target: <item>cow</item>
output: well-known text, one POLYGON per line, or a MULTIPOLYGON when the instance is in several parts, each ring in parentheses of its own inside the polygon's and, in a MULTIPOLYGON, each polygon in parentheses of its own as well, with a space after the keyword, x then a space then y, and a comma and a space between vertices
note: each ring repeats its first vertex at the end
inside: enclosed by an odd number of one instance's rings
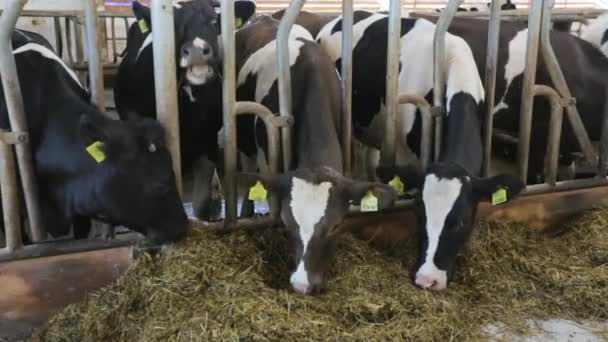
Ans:
MULTIPOLYGON (((179 119, 182 169, 185 174, 193 173, 194 177, 193 205, 195 214, 200 218, 217 218, 219 205, 212 198, 211 190, 205 185, 212 180, 215 173, 215 165, 220 159, 217 135, 222 125, 222 111, 221 56, 218 44, 220 31, 218 4, 211 0, 184 0, 173 2, 175 33, 177 70, 179 119)), ((131 25, 128 33, 125 54, 120 64, 114 90, 117 111, 123 120, 133 116, 156 117, 156 107, 154 81, 152 27, 150 9, 138 2, 133 2, 132 9, 137 21, 131 25)), ((235 1, 235 20, 245 23, 255 12, 255 4, 249 1, 235 1)))
MULTIPOLYGON (((30 32, 15 30, 11 38, 29 129, 29 140, 37 184, 43 225, 53 237, 67 234, 72 227, 76 237, 87 237, 92 218, 115 225, 122 225, 144 234, 153 243, 162 244, 180 240, 187 232, 189 224, 177 190, 170 154, 164 143, 164 132, 159 123, 150 119, 134 119, 126 122, 113 120, 102 113, 89 101, 90 97, 76 75, 55 53, 48 42, 38 35, 30 32)), ((9 121, 4 90, 0 87, 0 128, 10 130, 9 121)))
MULTIPOLYGON (((489 10, 491 6, 491 2, 488 2, 486 7, 480 7, 467 5, 463 6, 459 6, 457 9, 458 12, 478 12, 480 11, 485 12, 489 11, 489 10)), ((503 0, 501 3, 501 10, 513 10, 517 9, 516 5, 515 5, 510 1, 512 0, 503 0)), ((434 11, 439 12, 443 12, 443 9, 437 9, 434 11)))
MULTIPOLYGON (((305 11, 301 11, 296 19, 295 24, 299 25, 305 28, 309 31, 313 38, 317 36, 321 29, 328 23, 333 20, 337 16, 316 14, 314 13, 305 11)), ((283 9, 272 14, 272 18, 280 21, 284 17, 285 10, 283 9)))
MULTIPOLYGON (((517 177, 505 174, 480 179, 482 156, 480 108, 483 108, 484 93, 473 52, 465 40, 452 34, 446 34, 446 59, 442 69, 446 76, 446 94, 447 112, 444 117, 442 145, 440 159, 423 170, 415 164, 403 167, 381 165, 378 169, 378 175, 384 183, 398 175, 408 189, 418 190, 420 234, 419 254, 416 266, 415 284, 421 287, 436 290, 444 289, 454 269, 454 260, 472 231, 474 215, 478 202, 489 200, 497 190, 503 190, 508 200, 513 198, 525 187, 517 177)), ((383 100, 385 91, 387 35, 388 17, 382 14, 356 11, 355 16, 353 58, 353 123, 355 133, 363 142, 380 149, 384 133, 383 100)), ((427 20, 402 18, 399 92, 432 98, 433 76, 433 37, 435 26, 427 20)), ((407 147, 420 154, 420 116, 414 106, 400 105, 397 117, 397 161, 407 147)), ((340 65, 340 36, 341 22, 339 18, 323 28, 317 39, 324 46, 338 66, 340 65)))

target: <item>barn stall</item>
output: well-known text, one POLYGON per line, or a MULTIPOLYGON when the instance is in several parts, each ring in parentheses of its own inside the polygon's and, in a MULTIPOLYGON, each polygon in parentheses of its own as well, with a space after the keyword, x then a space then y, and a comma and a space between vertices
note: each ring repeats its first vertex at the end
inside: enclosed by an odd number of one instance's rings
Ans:
MULTIPOLYGON (((15 117, 11 133, 4 133, 3 198, 6 246, 1 255, 0 276, 3 280, 0 331, 13 331, 39 324, 65 305, 87 299, 56 317, 37 337, 43 340, 70 339, 97 340, 215 338, 408 339, 470 338, 483 336, 481 330, 493 324, 505 324, 508 332, 524 333, 530 330, 526 318, 569 318, 601 322, 606 320, 606 237, 604 212, 595 212, 574 223, 565 222, 574 215, 606 203, 605 165, 599 168, 598 177, 561 182, 557 182, 557 145, 554 141, 546 184, 529 186, 523 197, 505 206, 482 205, 478 218, 499 223, 488 223, 472 243, 458 287, 445 296, 434 296, 412 286, 406 273, 413 261, 413 237, 416 221, 409 209, 412 201, 404 200, 387 212, 362 215, 354 205, 347 223, 358 235, 369 238, 373 227, 371 244, 348 238, 342 243, 328 292, 319 298, 302 298, 290 293, 278 270, 288 268, 287 261, 273 265, 268 261, 280 259, 282 244, 267 227, 279 224, 276 212, 263 218, 237 220, 235 185, 230 183, 236 173, 236 144, 225 145, 226 179, 226 219, 220 223, 193 223, 198 228, 187 241, 158 256, 138 247, 140 237, 131 233, 120 234, 113 241, 63 239, 48 242, 36 213, 36 191, 27 150, 27 123, 20 122, 18 91, 6 96, 17 100, 9 112, 15 117), (33 244, 22 246, 18 210, 16 168, 21 174, 33 244), (533 228, 557 226, 569 232, 552 239, 533 228), (207 231, 235 231, 232 235, 218 236, 207 231), (132 324, 120 319, 139 314, 132 324), (16 146, 17 168, 13 160, 11 145, 16 146), (505 260, 504 251, 518 251, 505 260), (214 286, 221 290, 205 292, 205 288, 214 286), (193 301, 201 304, 195 311, 190 305, 193 301), (113 286, 94 292, 107 283, 113 286), (539 286, 538 278, 550 285, 539 286)), ((56 50, 85 78, 90 78, 90 90, 98 106, 106 107, 104 80, 111 82, 130 16, 121 2, 97 3, 87 1, 76 11, 75 7, 25 10, 22 18, 52 18, 56 50)), ((432 105, 397 93, 397 77, 388 77, 387 107, 414 100, 429 111, 423 158, 427 163, 437 155, 437 136, 430 130, 443 106, 441 79, 436 79, 436 99, 432 105)), ((528 73, 523 108, 531 118, 531 95, 549 96, 555 105, 555 126, 564 107, 570 117, 578 117, 564 82, 557 82, 556 90, 535 87, 533 73, 528 73)), ((513 2, 525 9, 502 15, 507 20, 528 20, 538 35, 529 41, 529 49, 550 49, 543 36, 551 22, 541 13, 550 9, 550 4, 535 3, 528 13, 525 1, 513 2)), ((172 29, 160 30, 158 40, 167 44, 155 47, 156 81, 167 89, 175 89, 172 62, 172 29)), ((180 176, 177 119, 176 99, 166 93, 157 94, 159 119, 165 124, 173 151, 176 174, 180 176)), ((269 111, 256 104, 234 103, 234 75, 224 74, 225 126, 234 127, 234 114, 257 112, 263 118, 269 111)), ((602 3, 567 1, 556 1, 555 20, 581 20, 601 14, 602 3)), ((372 10, 381 9, 377 2, 292 2, 286 18, 300 9, 333 13, 340 12, 341 6, 372 10)), ((446 3, 426 1, 392 1, 392 17, 396 19, 401 11, 414 11, 411 16, 439 16, 430 11, 446 3)), ((278 153, 285 153, 279 131, 288 129, 269 122, 269 132, 274 130, 275 151, 269 160, 274 173, 280 170, 278 153)), ((152 1, 159 27, 172 27, 166 3, 152 1)), ((290 114, 288 72, 282 72, 282 116, 290 114)), ((521 148, 519 172, 525 176, 529 140, 511 136, 521 148)), ((389 70, 397 69, 398 38, 389 43, 389 70)), ((258 2, 258 12, 287 8, 286 2, 258 2)), ((583 131, 579 137, 589 160, 598 161, 583 131)), ((441 15, 439 25, 447 28, 458 2, 441 15)), ((11 15, 21 12, 17 7, 6 7, 1 22, 10 26, 11 15)), ((278 40, 285 38, 296 16, 282 22, 278 40)), ((389 133, 382 159, 395 162, 389 133)), ((490 58, 485 90, 491 95, 494 74, 490 58)), ((225 56, 230 56, 233 35, 224 35, 225 56)), ((16 76, 9 63, 2 69, 3 81, 16 76)), ((349 75, 349 55, 344 54, 342 75, 349 75)), ((235 25, 228 11, 222 24, 226 29, 235 25)), ((226 129, 226 142, 235 142, 234 130, 226 129)), ((497 35, 498 22, 494 20, 488 35, 497 35)), ((392 32, 399 32, 399 20, 391 20, 392 32)), ((485 145, 492 142, 488 120, 485 145)), ((491 159, 487 153, 483 170, 489 170, 491 159)), ((542 53, 546 63, 551 64, 551 53, 542 53)), ((234 61, 227 57, 224 62, 227 71, 234 61)), ((343 92, 345 103, 350 103, 350 92, 343 92)), ((343 131, 349 132, 350 121, 346 118, 343 131)), ((349 77, 344 76, 344 89, 349 89, 349 77)), ((345 155, 351 155, 350 144, 345 144, 345 155)), ((482 16, 487 14, 458 14, 462 16, 482 16)), ((555 68, 555 77, 559 80, 559 68, 555 68)), ((349 133, 341 137, 350 143, 349 133)), ((348 159, 344 170, 352 169, 348 159)), ((498 17, 499 10, 489 14, 498 17)), ((528 54, 532 61, 539 57, 528 54)))

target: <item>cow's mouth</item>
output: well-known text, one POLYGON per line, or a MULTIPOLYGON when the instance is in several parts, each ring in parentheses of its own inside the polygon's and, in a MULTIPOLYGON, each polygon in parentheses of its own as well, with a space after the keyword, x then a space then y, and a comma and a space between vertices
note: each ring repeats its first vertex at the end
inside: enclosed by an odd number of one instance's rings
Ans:
POLYGON ((192 85, 196 85, 197 86, 202 85, 214 79, 216 73, 214 69, 211 65, 207 64, 198 64, 194 65, 191 65, 186 68, 186 78, 188 82, 192 85))

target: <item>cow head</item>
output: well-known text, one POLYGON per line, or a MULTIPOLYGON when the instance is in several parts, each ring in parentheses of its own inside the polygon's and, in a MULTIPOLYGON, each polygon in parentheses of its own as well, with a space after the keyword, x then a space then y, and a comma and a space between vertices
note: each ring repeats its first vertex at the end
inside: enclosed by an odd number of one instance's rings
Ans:
MULTIPOLYGON (((185 83, 196 86, 206 84, 218 77, 221 66, 221 52, 218 44, 220 31, 219 8, 214 0, 173 0, 176 58, 180 83, 185 83)), ((151 22, 151 13, 149 8, 136 1, 131 5, 137 21, 136 25, 140 25, 140 29, 147 32, 154 29, 151 22)), ((255 10, 255 5, 249 1, 235 1, 235 18, 243 23, 248 20, 255 10)))
POLYGON ((465 169, 454 163, 435 163, 425 171, 412 167, 379 167, 378 172, 379 177, 386 182, 396 175, 400 177, 408 189, 418 189, 417 208, 419 217, 420 233, 419 253, 416 267, 415 282, 420 287, 435 290, 445 289, 454 271, 456 258, 470 236, 472 232, 478 202, 492 200, 493 195, 498 191, 506 195, 506 201, 510 200, 524 189, 525 185, 518 177, 504 174, 488 178, 478 178, 469 174, 465 169))
POLYGON ((113 224, 126 226, 145 235, 152 243, 159 244, 177 241, 186 235, 188 227, 188 221, 176 186, 170 154, 164 142, 164 131, 157 121, 150 119, 140 119, 129 121, 120 121, 112 120, 98 113, 88 113, 81 116, 79 130, 83 140, 82 152, 90 171, 81 173, 78 184, 73 185, 82 190, 78 193, 83 197, 74 200, 80 215, 101 219, 113 224))
POLYGON ((379 209, 391 206, 397 196, 396 192, 390 187, 382 184, 356 181, 343 176, 333 169, 325 167, 316 169, 301 169, 285 174, 271 177, 262 175, 259 179, 273 196, 277 196, 281 203, 281 217, 285 225, 291 232, 294 239, 294 253, 297 267, 290 277, 290 282, 294 290, 299 293, 309 295, 318 293, 323 285, 327 268, 332 260, 335 242, 342 230, 341 225, 351 202, 356 203, 360 202, 363 197, 370 193, 376 197, 379 209))

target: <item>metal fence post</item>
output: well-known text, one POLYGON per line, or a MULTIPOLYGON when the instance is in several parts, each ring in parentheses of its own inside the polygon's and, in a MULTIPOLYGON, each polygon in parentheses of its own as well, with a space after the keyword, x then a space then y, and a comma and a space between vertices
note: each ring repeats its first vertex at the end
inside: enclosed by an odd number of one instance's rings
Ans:
MULTIPOLYGON (((16 168, 12 147, 2 140, 0 136, 0 184, 3 213, 3 217, 6 239, 6 249, 11 252, 22 247, 22 239, 21 222, 18 191, 16 168)), ((6 130, 0 129, 0 135, 6 134, 6 130)))
POLYGON ((482 175, 487 177, 489 175, 491 164, 492 138, 493 118, 493 113, 495 102, 496 71, 497 67, 500 28, 501 22, 501 7, 500 0, 492 0, 491 9, 490 20, 488 24, 488 37, 486 63, 485 78, 485 90, 486 114, 484 128, 484 158, 483 162, 482 175))
MULTIPOLYGON (((95 0, 84 0, 84 7, 86 34, 87 53, 90 84, 89 89, 91 95, 92 101, 96 104, 100 111, 105 111, 105 103, 103 77, 103 73, 100 55, 98 31, 97 10, 97 5, 95 0)), ((71 55, 71 50, 66 52, 71 55)))
POLYGON ((343 6, 342 25, 341 75, 342 79, 342 106, 341 125, 343 160, 344 175, 350 175, 352 161, 351 157, 352 135, 352 66, 353 56, 352 49, 353 27, 353 0, 343 0, 342 5, 343 6))
MULTIPOLYGON (((11 38, 15 25, 23 7, 28 0, 13 0, 8 2, 7 6, 0 17, 0 74, 5 95, 11 128, 13 132, 24 133, 28 131, 27 119, 25 114, 24 105, 11 42, 11 38)), ((27 140, 16 144, 17 159, 26 205, 33 242, 44 240, 45 236, 41 223, 38 189, 35 181, 30 144, 27 140)))
MULTIPOLYGON (((292 0, 280 22, 276 38, 277 44, 278 76, 279 103, 280 115, 283 116, 292 117, 291 78, 289 60, 289 34, 306 0, 292 0)), ((292 152, 291 127, 283 127, 282 132, 283 164, 284 172, 288 171, 291 163, 292 152)))
POLYGON ((175 38, 172 0, 153 0, 151 6, 151 15, 152 23, 154 72, 156 107, 158 119, 164 126, 166 133, 166 138, 172 158, 174 172, 179 193, 182 194, 181 171, 180 136, 179 127, 179 117, 177 97, 175 49, 175 38))

